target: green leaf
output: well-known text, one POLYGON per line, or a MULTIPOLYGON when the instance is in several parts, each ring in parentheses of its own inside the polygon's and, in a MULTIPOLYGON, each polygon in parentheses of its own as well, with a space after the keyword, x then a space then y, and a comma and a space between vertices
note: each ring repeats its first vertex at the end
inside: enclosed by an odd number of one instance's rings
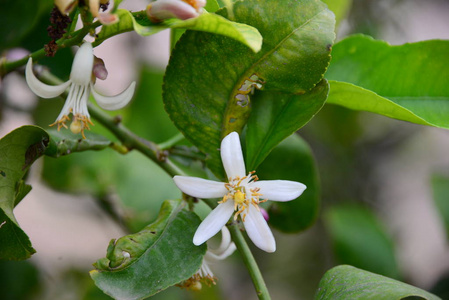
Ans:
POLYGON ((172 19, 166 20, 164 23, 167 27, 175 29, 188 29, 198 31, 208 32, 228 37, 240 42, 256 52, 260 51, 262 44, 262 37, 258 31, 253 27, 243 24, 233 22, 216 14, 210 14, 205 12, 198 17, 186 20, 172 19))
POLYGON ((301 196, 294 200, 286 202, 269 202, 272 204, 269 209, 269 223, 274 227, 284 232, 290 233, 302 231, 311 226, 317 218, 319 207, 319 181, 316 166, 311 150, 306 142, 297 135, 292 135, 281 143, 270 153, 265 161, 261 164, 257 170, 258 176, 263 180, 268 179, 275 180, 279 179, 297 181, 305 184, 307 188, 301 196))
POLYGON ((254 28, 245 24, 241 24, 230 21, 218 15, 205 12, 198 17, 185 20, 173 19, 168 19, 161 23, 152 23, 148 18, 145 11, 139 12, 133 14, 127 10, 122 9, 118 9, 117 12, 120 21, 115 24, 103 27, 99 34, 95 44, 97 45, 114 35, 133 30, 140 35, 144 36, 148 36, 169 28, 176 29, 187 29, 208 32, 225 36, 232 38, 240 42, 249 47, 256 52, 260 50, 262 43, 262 38, 258 31, 254 28))
POLYGON ((449 177, 441 175, 433 175, 432 180, 433 198, 437 209, 440 215, 446 230, 446 234, 449 240, 449 200, 448 202, 449 196, 449 177))
MULTIPOLYGON (((302 94, 314 87, 322 78, 330 59, 330 50, 334 37, 334 16, 320 1, 308 0, 295 1, 291 0, 281 2, 276 0, 263 1, 250 0, 234 3, 234 21, 256 27, 265 39, 261 51, 255 53, 236 41, 220 36, 199 32, 186 32, 181 38, 173 51, 164 81, 163 94, 166 109, 176 126, 189 140, 209 157, 208 165, 217 176, 222 177, 223 173, 218 151, 222 137, 232 131, 241 131, 250 116, 252 103, 246 96, 255 86, 262 87, 263 91, 273 91, 286 94, 302 94)), ((216 13, 227 16, 227 9, 221 9, 216 13)))
POLYGON ((449 41, 436 40, 393 46, 383 41, 378 41, 366 36, 356 35, 345 39, 334 45, 332 54, 333 58, 326 76, 330 81, 331 86, 328 103, 341 105, 350 109, 363 110, 414 123, 449 128, 449 87, 445 80, 449 75, 449 69, 445 67, 449 62, 449 41))
POLYGON ((330 208, 324 216, 326 228, 331 238, 336 258, 339 263, 349 264, 377 273, 394 278, 400 278, 399 269, 396 260, 393 242, 383 227, 380 222, 372 212, 362 207, 346 205, 330 208))
POLYGON ((325 103, 329 90, 329 85, 325 79, 310 91, 301 95, 267 92, 259 93, 252 98, 253 110, 248 122, 248 127, 246 135, 246 161, 247 169, 254 170, 265 158, 275 146, 307 123, 321 108, 325 103))
POLYGON ((162 206, 158 219, 137 233, 123 237, 117 240, 112 240, 108 248, 107 257, 99 260, 94 265, 97 269, 90 272, 95 284, 107 294, 117 299, 144 299, 173 285, 189 278, 200 268, 207 245, 195 246, 192 241, 194 233, 201 221, 195 214, 184 209, 185 204, 181 201, 166 201, 162 206))
POLYGON ((419 299, 436 300, 440 298, 416 287, 379 275, 362 270, 346 265, 342 265, 333 268, 326 273, 319 284, 319 288, 315 296, 315 300, 345 300, 349 299, 356 300, 395 300, 404 299, 407 297, 416 297, 419 299))
POLYGON ((412 111, 398 104, 393 101, 378 95, 374 92, 352 84, 350 83, 335 81, 330 80, 330 90, 327 103, 336 104, 355 110, 362 110, 377 113, 391 118, 395 118, 400 120, 404 120, 418 124, 425 125, 432 125, 425 120, 417 115, 412 111))
POLYGON ((17 221, 14 216, 13 211, 14 206, 29 192, 30 187, 24 184, 22 179, 28 169, 36 159, 43 155, 49 144, 49 135, 41 128, 34 126, 23 126, 9 133, 0 140, 0 259, 22 260, 28 258, 35 252, 28 237, 19 226, 17 221))
POLYGON ((207 0, 206 6, 204 8, 209 12, 213 12, 217 11, 220 7, 217 1, 215 0, 207 0))

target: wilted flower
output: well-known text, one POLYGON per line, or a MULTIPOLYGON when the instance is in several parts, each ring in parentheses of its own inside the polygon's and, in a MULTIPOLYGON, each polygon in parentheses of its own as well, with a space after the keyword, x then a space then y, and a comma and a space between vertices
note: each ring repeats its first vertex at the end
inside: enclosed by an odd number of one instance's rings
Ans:
POLYGON ((203 259, 202 264, 199 270, 190 278, 178 286, 185 288, 195 290, 200 290, 202 286, 201 282, 209 286, 216 283, 216 278, 210 269, 210 265, 218 261, 223 260, 232 255, 236 248, 235 244, 231 240, 230 233, 226 226, 221 229, 222 235, 222 239, 219 247, 215 249, 209 247, 203 259))
MULTIPOLYGON (((100 5, 106 5, 111 1, 107 0, 86 0, 84 1, 88 6, 90 11, 93 17, 98 19, 102 24, 109 25, 118 22, 118 16, 115 14, 111 14, 108 12, 100 12, 100 5)), ((71 12, 78 3, 78 0, 55 0, 55 4, 58 8, 60 12, 64 15, 71 12)))
POLYGON ((276 248, 274 237, 264 217, 260 211, 259 204, 268 200, 277 201, 289 201, 298 198, 307 187, 303 184, 298 182, 283 180, 277 180, 259 181, 253 170, 246 175, 244 161, 239 136, 236 132, 232 132, 223 139, 221 145, 221 156, 224 168, 228 177, 228 184, 194 177, 178 176, 174 177, 175 184, 185 193, 193 197, 202 198, 222 198, 218 205, 203 221, 198 228, 193 239, 194 245, 200 245, 216 234, 228 221, 234 212, 234 221, 240 216, 249 237, 257 247, 267 252, 274 252, 276 248), (266 200, 260 200, 263 196, 266 200))
POLYGON ((175 18, 179 19, 184 20, 197 17, 203 12, 203 8, 206 4, 206 0, 158 0, 148 5, 147 10, 147 14, 149 18, 152 22, 157 23, 170 18, 175 18))
POLYGON ((107 110, 115 110, 123 107, 128 104, 134 94, 135 86, 135 82, 132 82, 128 88, 121 93, 115 96, 105 96, 100 94, 95 90, 94 83, 92 79, 92 73, 94 65, 94 57, 91 43, 85 42, 79 49, 75 56, 72 66, 70 77, 68 81, 59 85, 55 86, 45 84, 35 77, 32 68, 32 58, 29 59, 26 68, 26 80, 31 90, 37 95, 42 98, 53 98, 63 93, 66 89, 70 87, 66 101, 60 114, 53 125, 57 125, 58 130, 62 127, 67 128, 66 121, 70 120, 69 114, 73 114, 73 119, 70 128, 73 133, 81 133, 84 137, 84 130, 89 128, 89 124, 92 124, 87 107, 87 102, 91 91, 99 106, 107 110))

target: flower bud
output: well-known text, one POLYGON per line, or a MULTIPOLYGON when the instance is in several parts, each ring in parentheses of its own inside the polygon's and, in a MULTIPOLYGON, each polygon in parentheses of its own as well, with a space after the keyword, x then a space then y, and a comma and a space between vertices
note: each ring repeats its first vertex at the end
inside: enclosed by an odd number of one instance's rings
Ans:
POLYGON ((266 221, 268 222, 269 218, 269 214, 268 213, 265 209, 260 207, 260 209, 259 207, 261 213, 265 220, 266 221))
POLYGON ((62 14, 67 15, 65 14, 70 13, 77 4, 79 2, 76 0, 55 0, 55 4, 56 6, 62 14))
POLYGON ((184 20, 197 17, 201 14, 202 10, 206 3, 206 1, 202 0, 159 0, 154 2, 147 7, 147 14, 149 18, 152 22, 157 23, 170 18, 176 18, 184 20))
POLYGON ((107 78, 108 74, 108 72, 106 68, 103 60, 95 56, 94 57, 93 74, 95 77, 101 80, 105 80, 107 78))

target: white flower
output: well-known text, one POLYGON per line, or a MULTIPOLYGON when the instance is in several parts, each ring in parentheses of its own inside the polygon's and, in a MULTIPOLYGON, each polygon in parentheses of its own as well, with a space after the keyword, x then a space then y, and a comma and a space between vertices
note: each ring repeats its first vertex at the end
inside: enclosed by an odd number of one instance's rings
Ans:
POLYGON ((61 112, 55 122, 51 126, 57 124, 58 130, 62 127, 67 128, 65 122, 70 120, 70 113, 74 116, 70 128, 73 133, 82 133, 84 139, 84 129, 89 129, 89 124, 92 124, 87 107, 87 103, 90 93, 92 93, 99 106, 107 110, 114 110, 122 108, 132 99, 135 88, 135 82, 132 82, 128 88, 121 93, 115 96, 104 96, 98 93, 95 89, 92 80, 92 73, 94 62, 94 57, 91 43, 85 42, 79 49, 74 58, 70 78, 67 82, 54 86, 48 85, 37 79, 32 70, 32 58, 29 59, 26 68, 26 80, 31 90, 37 95, 42 98, 53 98, 63 93, 66 89, 70 87, 67 99, 61 112))
POLYGON ((306 188, 304 184, 292 181, 280 180, 259 181, 253 170, 246 175, 245 166, 239 136, 236 132, 232 132, 223 139, 221 145, 221 157, 229 182, 223 183, 194 177, 182 176, 174 176, 175 183, 184 193, 196 198, 222 198, 218 205, 203 221, 198 228, 193 239, 194 245, 200 245, 216 234, 228 221, 234 212, 234 221, 240 216, 249 237, 257 247, 267 252, 275 252, 276 246, 273 235, 259 208, 259 204, 268 200, 277 201, 289 201, 298 198, 306 188), (267 199, 260 201, 262 197, 267 199))
POLYGON ((172 18, 176 18, 184 20, 197 17, 203 12, 203 8, 206 4, 206 0, 158 0, 151 3, 147 8, 147 14, 150 20, 155 23, 160 22, 166 19, 172 18))
POLYGON ((201 282, 202 282, 209 286, 212 284, 216 285, 216 278, 210 269, 210 265, 218 261, 223 260, 232 255, 236 248, 235 244, 231 240, 230 234, 228 229, 224 226, 221 230, 222 234, 222 239, 219 247, 215 249, 208 246, 208 249, 205 254, 200 269, 190 278, 178 286, 185 288, 195 290, 200 290, 202 286, 201 287, 201 282))

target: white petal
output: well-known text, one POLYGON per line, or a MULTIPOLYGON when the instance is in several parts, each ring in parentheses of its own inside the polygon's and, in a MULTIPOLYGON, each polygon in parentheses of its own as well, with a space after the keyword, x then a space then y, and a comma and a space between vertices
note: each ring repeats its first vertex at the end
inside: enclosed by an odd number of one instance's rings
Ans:
POLYGON ((210 251, 216 254, 223 252, 232 244, 231 237, 229 230, 225 225, 221 230, 222 237, 221 238, 221 242, 218 248, 214 249, 211 249, 209 248, 210 251))
POLYGON ((219 204, 203 221, 200 225, 196 231, 193 239, 193 243, 198 246, 202 244, 212 237, 221 230, 221 229, 227 222, 231 216, 234 211, 234 206, 233 201, 227 201, 227 202, 219 204))
POLYGON ((134 94, 136 82, 132 82, 128 88, 121 93, 117 95, 113 96, 104 96, 98 93, 91 82, 91 90, 94 97, 99 106, 106 110, 116 110, 121 108, 128 104, 132 98, 134 94))
POLYGON ((273 201, 289 201, 295 199, 301 195, 306 188, 304 184, 297 182, 293 181, 281 180, 269 180, 265 181, 258 181, 250 183, 250 188, 252 189, 256 187, 260 189, 259 193, 262 193, 261 199, 267 199, 273 201))
POLYGON ((186 194, 193 197, 202 198, 220 198, 224 196, 228 192, 226 188, 224 183, 209 180, 195 177, 185 176, 174 176, 173 180, 179 189, 186 194))
POLYGON ((231 243, 225 250, 219 253, 218 253, 213 252, 213 250, 208 250, 205 255, 205 259, 210 262, 215 261, 223 260, 233 254, 233 253, 236 249, 236 247, 234 243, 231 243))
POLYGON ((245 219, 244 226, 246 230, 249 237, 256 246, 261 249, 267 252, 274 252, 276 249, 276 245, 275 240, 271 231, 261 212, 254 207, 249 205, 249 211, 245 219))
POLYGON ((62 84, 54 86, 45 84, 38 79, 34 74, 32 68, 32 58, 30 57, 27 64, 26 69, 25 76, 26 74, 26 80, 29 87, 36 95, 42 98, 53 98, 58 96, 64 92, 71 83, 71 81, 68 81, 62 84))
POLYGON ((233 178, 237 176, 242 177, 246 175, 245 169, 245 165, 241 146, 239 136, 237 132, 233 132, 224 137, 221 143, 221 149, 220 147, 222 162, 224 167, 228 178, 233 178))
POLYGON ((92 71, 94 63, 94 58, 92 45, 88 42, 84 42, 80 47, 76 53, 73 61, 72 66, 70 77, 71 81, 76 84, 83 86, 87 86, 91 81, 92 71))

